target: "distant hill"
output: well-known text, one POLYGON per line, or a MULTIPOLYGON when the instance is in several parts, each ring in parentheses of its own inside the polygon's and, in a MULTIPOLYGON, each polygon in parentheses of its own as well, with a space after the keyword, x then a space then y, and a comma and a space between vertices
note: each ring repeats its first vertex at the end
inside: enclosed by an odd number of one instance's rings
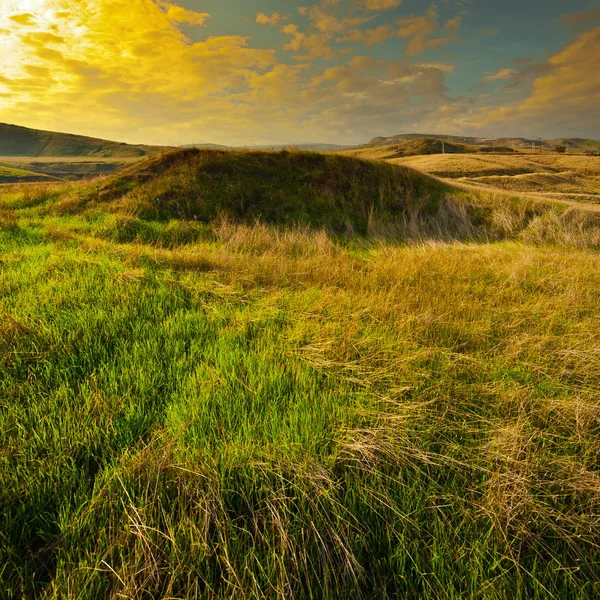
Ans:
POLYGON ((358 148, 365 148, 398 145, 419 140, 435 140, 439 142, 443 141, 452 144, 484 147, 496 152, 509 151, 529 151, 535 145, 536 149, 554 151, 556 146, 565 145, 572 152, 600 151, 600 141, 596 140, 580 138, 561 138, 549 140, 545 140, 522 138, 491 138, 429 134, 419 134, 400 134, 387 137, 376 137, 358 148))
POLYGON ((423 155, 450 154, 509 153, 514 153, 513 148, 506 146, 494 146, 462 143, 430 137, 413 139, 399 143, 375 145, 371 144, 343 151, 342 154, 371 159, 392 159, 423 155))
POLYGON ((393 151, 396 157, 437 154, 441 153, 452 154, 482 153, 489 152, 513 152, 513 149, 505 146, 494 146, 470 144, 461 144, 438 139, 424 138, 419 138, 396 145, 385 148, 393 151))
POLYGON ((0 156, 45 157, 68 157, 72 156, 83 157, 123 158, 142 157, 156 154, 167 149, 166 147, 141 145, 132 145, 76 135, 38 130, 7 124, 0 123, 0 156))

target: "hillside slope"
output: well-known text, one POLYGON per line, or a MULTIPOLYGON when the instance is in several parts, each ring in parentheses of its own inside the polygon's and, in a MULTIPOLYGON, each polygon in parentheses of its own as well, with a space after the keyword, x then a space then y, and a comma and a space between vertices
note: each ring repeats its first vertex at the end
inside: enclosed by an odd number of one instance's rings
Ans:
POLYGON ((0 123, 0 156, 45 157, 89 156, 100 157, 117 157, 121 158, 134 157, 141 157, 155 154, 166 149, 161 147, 140 145, 132 145, 77 135, 31 129, 14 125, 0 123))

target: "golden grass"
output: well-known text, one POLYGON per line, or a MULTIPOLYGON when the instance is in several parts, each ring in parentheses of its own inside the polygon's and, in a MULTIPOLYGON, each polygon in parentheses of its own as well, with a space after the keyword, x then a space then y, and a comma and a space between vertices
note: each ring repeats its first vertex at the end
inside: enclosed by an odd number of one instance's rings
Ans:
POLYGON ((447 154, 409 157, 387 160, 393 164, 411 167, 434 176, 450 180, 454 183, 470 184, 486 191, 501 190, 526 194, 542 194, 548 197, 569 202, 594 203, 600 201, 600 159, 596 157, 552 155, 473 155, 447 154))

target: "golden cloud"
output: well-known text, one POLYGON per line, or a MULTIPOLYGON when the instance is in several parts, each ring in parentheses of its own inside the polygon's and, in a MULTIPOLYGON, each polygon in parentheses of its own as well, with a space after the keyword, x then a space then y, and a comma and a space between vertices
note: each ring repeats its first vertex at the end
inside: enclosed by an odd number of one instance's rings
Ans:
MULTIPOLYGON (((306 31, 293 23, 286 23, 279 12, 256 18, 290 36, 284 49, 294 54, 283 61, 275 48, 256 48, 248 37, 236 35, 212 35, 195 42, 185 32, 185 27, 206 25, 210 16, 204 12, 195 12, 162 0, 4 0, 0 21, 0 53, 12 59, 0 63, 0 120, 39 128, 68 131, 128 141, 171 144, 213 141, 228 143, 270 143, 333 138, 349 142, 371 137, 385 125, 395 128, 404 121, 416 123, 429 111, 448 103, 444 74, 451 68, 440 65, 412 65, 402 61, 381 61, 359 55, 335 67, 315 66, 314 59, 329 60, 340 57, 343 51, 331 47, 337 30, 343 35, 371 17, 349 14, 325 18, 339 3, 321 3, 321 10, 306 13, 311 23, 306 31)), ((389 34, 389 28, 376 28, 361 41, 368 45, 389 34)))
POLYGON ((375 28, 363 30, 359 29, 354 29, 350 31, 344 36, 337 41, 361 42, 366 47, 370 47, 376 44, 382 43, 396 35, 395 29, 390 25, 382 25, 375 28))
MULTIPOLYGON (((319 31, 323 33, 340 33, 344 31, 349 27, 356 27, 369 21, 372 17, 363 15, 359 16, 340 16, 327 9, 327 3, 324 8, 318 5, 314 5, 309 7, 301 7, 297 10, 301 15, 309 17, 312 25, 319 31)), ((334 6, 337 3, 330 3, 334 6)))
POLYGON ((274 13, 270 15, 261 12, 256 15, 256 21, 258 24, 276 26, 281 22, 287 20, 287 18, 282 16, 280 13, 274 13))
POLYGON ((401 5, 403 0, 364 0, 364 5, 368 10, 379 11, 387 10, 393 8, 395 8, 401 5))
POLYGON ((28 26, 35 24, 35 18, 32 14, 26 13, 20 14, 14 14, 7 17, 12 21, 20 25, 28 26))

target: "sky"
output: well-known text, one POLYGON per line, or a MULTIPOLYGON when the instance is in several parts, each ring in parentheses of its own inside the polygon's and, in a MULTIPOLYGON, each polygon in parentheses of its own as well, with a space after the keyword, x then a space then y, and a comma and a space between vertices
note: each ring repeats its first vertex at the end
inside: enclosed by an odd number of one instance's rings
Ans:
POLYGON ((406 133, 431 133, 496 137, 600 137, 600 2, 583 0, 312 0, 111 0, 0 0, 0 122, 129 142, 172 145, 207 143, 238 145, 322 143, 361 144, 374 137, 406 133))

